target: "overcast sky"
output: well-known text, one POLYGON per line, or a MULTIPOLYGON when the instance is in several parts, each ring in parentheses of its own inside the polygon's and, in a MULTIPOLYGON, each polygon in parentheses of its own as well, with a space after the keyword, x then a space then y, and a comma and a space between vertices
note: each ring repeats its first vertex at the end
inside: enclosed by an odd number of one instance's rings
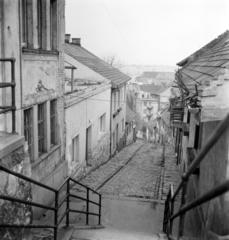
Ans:
POLYGON ((66 33, 71 33, 72 37, 80 37, 83 46, 98 56, 103 57, 114 55, 122 62, 126 64, 168 65, 174 65, 178 62, 210 41, 228 29, 229 29, 229 0, 66 0, 66 33))

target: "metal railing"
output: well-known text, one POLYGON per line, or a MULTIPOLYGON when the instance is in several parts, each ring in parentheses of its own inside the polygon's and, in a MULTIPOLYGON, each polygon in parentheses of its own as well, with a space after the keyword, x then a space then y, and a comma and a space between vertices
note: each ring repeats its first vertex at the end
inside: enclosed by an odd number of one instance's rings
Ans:
POLYGON ((66 218, 66 226, 69 226, 69 219, 70 213, 80 213, 86 215, 86 224, 89 225, 89 215, 98 216, 98 224, 101 225, 101 218, 102 198, 101 194, 77 181, 70 177, 67 178, 61 186, 57 190, 49 186, 32 179, 21 174, 10 170, 1 165, 0 166, 0 171, 7 173, 16 177, 22 179, 31 184, 34 184, 53 193, 55 197, 54 206, 51 206, 32 201, 24 200, 6 195, 0 193, 0 199, 13 202, 14 203, 20 203, 28 206, 41 208, 47 210, 54 212, 54 217, 53 224, 7 224, 9 223, 4 224, 0 224, 0 228, 43 228, 53 229, 53 234, 54 240, 57 240, 58 230, 62 221, 66 218), (75 198, 86 202, 86 209, 85 211, 74 209, 70 207, 70 198, 75 198), (86 193, 87 193, 85 198, 71 193, 71 187, 74 185, 78 185, 86 189, 86 193), (98 202, 90 200, 90 191, 99 196, 99 200, 98 202), (99 209, 99 213, 90 212, 90 204, 97 205, 99 209), (63 214, 60 217, 59 213, 61 208, 66 201, 66 207, 63 214), (65 185, 66 187, 66 192, 64 192, 64 197, 59 204, 60 194, 63 193, 65 185))
POLYGON ((0 62, 10 62, 11 66, 11 82, 0 82, 0 88, 11 88, 11 95, 12 101, 10 106, 0 106, 0 114, 6 113, 11 111, 12 113, 12 133, 15 133, 16 129, 15 112, 16 112, 15 95, 15 85, 16 87, 15 78, 15 58, 0 58, 0 62))
POLYGON ((178 236, 178 240, 182 235, 183 237, 185 214, 186 212, 225 193, 229 190, 229 179, 209 191, 193 201, 186 203, 186 198, 185 200, 186 195, 187 185, 189 178, 199 166, 199 165, 203 160, 206 155, 209 151, 216 143, 223 133, 228 129, 229 125, 229 113, 219 124, 206 143, 191 164, 187 172, 183 174, 182 179, 175 192, 173 191, 173 187, 171 184, 167 198, 165 202, 164 216, 163 225, 163 230, 170 239, 172 235, 173 225, 173 220, 179 216, 178 236), (181 205, 179 210, 174 214, 174 206, 175 200, 178 195, 181 189, 182 190, 181 197, 181 205))

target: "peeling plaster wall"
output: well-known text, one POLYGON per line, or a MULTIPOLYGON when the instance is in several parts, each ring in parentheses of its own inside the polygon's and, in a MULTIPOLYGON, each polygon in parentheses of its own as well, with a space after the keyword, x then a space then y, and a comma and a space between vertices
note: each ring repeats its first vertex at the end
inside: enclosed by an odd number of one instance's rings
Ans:
MULTIPOLYGON (((0 224, 30 224, 32 221, 32 210, 30 206, 26 206, 23 204, 15 203, 8 201, 0 200, 0 224)), ((28 201, 32 201, 32 193, 31 184, 14 176, 1 171, 0 174, 0 191, 2 194, 28 201)), ((31 171, 28 154, 24 150, 24 146, 22 145, 10 153, 0 159, 0 164, 9 169, 27 176, 30 177, 31 171)), ((20 240, 24 239, 26 233, 26 229, 9 229, 5 228, 0 230, 0 239, 20 240)))

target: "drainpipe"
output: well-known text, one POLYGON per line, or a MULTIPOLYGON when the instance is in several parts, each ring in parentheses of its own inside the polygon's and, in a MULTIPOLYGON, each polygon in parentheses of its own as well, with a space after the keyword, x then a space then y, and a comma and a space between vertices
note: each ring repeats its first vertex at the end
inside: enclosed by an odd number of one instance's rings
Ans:
MULTIPOLYGON (((21 1, 18 1, 18 8, 19 24, 19 52, 20 64, 19 62, 20 66, 19 65, 20 69, 20 104, 21 106, 20 105, 21 113, 22 113, 23 96, 22 91, 22 51, 21 46, 22 48, 21 35, 21 10, 20 12, 21 1)), ((22 123, 21 126, 21 133, 23 136, 22 132, 23 134, 23 125, 22 123)), ((21 114, 21 122, 23 123, 23 119, 22 115, 24 114, 21 114)))

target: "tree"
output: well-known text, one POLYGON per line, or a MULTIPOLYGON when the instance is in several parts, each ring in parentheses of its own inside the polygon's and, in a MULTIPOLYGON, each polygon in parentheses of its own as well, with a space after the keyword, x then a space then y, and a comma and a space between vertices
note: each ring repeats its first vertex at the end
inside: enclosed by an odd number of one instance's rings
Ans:
POLYGON ((105 61, 106 62, 110 65, 116 68, 121 68, 123 65, 120 60, 118 60, 117 56, 113 55, 109 55, 105 57, 103 57, 104 62, 105 61))

